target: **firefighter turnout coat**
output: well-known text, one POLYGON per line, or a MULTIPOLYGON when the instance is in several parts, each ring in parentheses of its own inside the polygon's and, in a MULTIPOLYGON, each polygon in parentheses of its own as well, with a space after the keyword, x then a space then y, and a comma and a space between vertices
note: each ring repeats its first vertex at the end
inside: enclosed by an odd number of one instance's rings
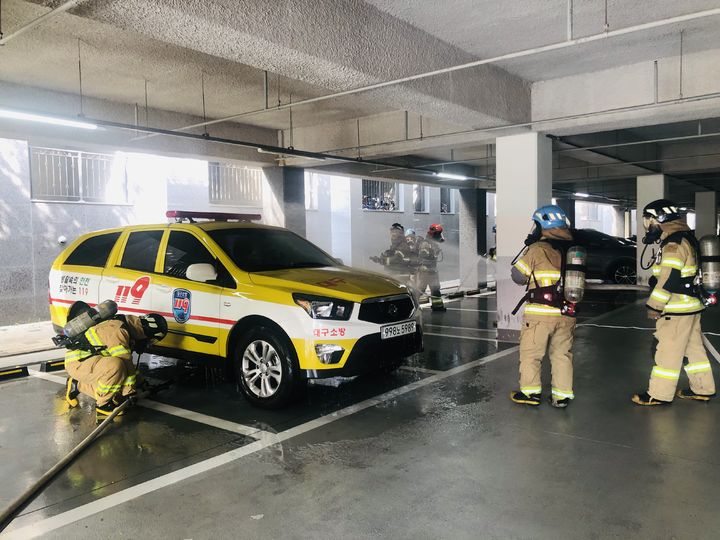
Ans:
POLYGON ((659 316, 656 322, 654 364, 651 374, 648 392, 654 399, 671 402, 674 396, 683 363, 690 383, 690 389, 697 394, 710 395, 715 393, 715 386, 710 363, 702 340, 701 317, 704 306, 698 295, 691 289, 679 285, 690 282, 696 275, 699 255, 688 239, 683 237, 680 241, 666 241, 676 233, 690 230, 683 221, 673 221, 662 225, 661 252, 651 270, 656 282, 646 305, 649 309, 657 311, 659 316))
MULTIPOLYGON (((552 365, 552 396, 556 399, 574 398, 573 387, 573 356, 571 351, 573 343, 576 322, 574 318, 562 314, 561 308, 549 305, 529 302, 525 305, 520 340, 520 391, 526 395, 541 394, 541 362, 547 351, 552 365)), ((528 289, 553 285, 561 279, 561 273, 563 253, 551 245, 550 240, 571 241, 572 237, 569 230, 565 228, 543 230, 541 239, 531 245, 513 267, 527 278, 528 289)))

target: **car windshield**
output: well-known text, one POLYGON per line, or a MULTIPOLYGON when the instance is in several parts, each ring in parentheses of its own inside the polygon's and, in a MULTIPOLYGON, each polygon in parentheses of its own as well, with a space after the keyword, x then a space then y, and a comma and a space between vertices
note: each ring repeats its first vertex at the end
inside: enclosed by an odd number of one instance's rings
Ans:
POLYGON ((244 228, 227 228, 207 231, 211 238, 220 246, 239 268, 248 272, 257 272, 296 268, 317 268, 339 265, 336 261, 317 247, 303 238, 288 230, 274 229, 244 228))

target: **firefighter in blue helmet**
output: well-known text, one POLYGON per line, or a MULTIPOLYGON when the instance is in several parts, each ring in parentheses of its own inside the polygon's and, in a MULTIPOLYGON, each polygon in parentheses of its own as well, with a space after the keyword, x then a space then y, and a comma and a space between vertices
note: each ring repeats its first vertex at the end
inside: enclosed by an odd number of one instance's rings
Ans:
POLYGON ((576 319, 563 310, 563 297, 559 294, 558 284, 562 278, 563 258, 573 239, 569 228, 571 224, 564 211, 559 206, 549 205, 537 209, 532 215, 533 227, 525 242, 526 249, 516 260, 511 270, 511 276, 515 284, 527 286, 527 292, 516 310, 525 302, 520 341, 520 389, 510 394, 511 400, 520 404, 538 406, 541 400, 541 362, 547 351, 552 365, 552 385, 551 404, 558 408, 565 408, 574 397, 573 390, 573 361, 572 349, 576 319))

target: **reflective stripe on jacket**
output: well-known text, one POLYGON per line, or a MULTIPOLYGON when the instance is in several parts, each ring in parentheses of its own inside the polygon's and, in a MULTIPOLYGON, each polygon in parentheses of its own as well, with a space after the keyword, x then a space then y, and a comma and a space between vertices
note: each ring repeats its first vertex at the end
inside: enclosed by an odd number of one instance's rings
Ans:
MULTIPOLYGON (((656 277, 657 282, 646 304, 650 308, 665 314, 694 314, 704 310, 704 306, 701 300, 688 291, 690 295, 671 291, 672 287, 668 284, 674 279, 693 277, 697 271, 697 256, 693 247, 687 239, 683 238, 680 243, 668 243, 662 249, 661 255, 652 268, 652 274, 656 277)), ((683 222, 671 222, 663 226, 663 239, 676 232, 690 229, 683 222)))
MULTIPOLYGON (((554 285, 561 279, 562 253, 556 249, 544 238, 530 245, 524 254, 519 259, 513 267, 528 278, 528 289, 534 289, 538 286, 543 287, 554 285)), ((558 317, 562 315, 560 308, 543 304, 527 303, 524 308, 524 316, 532 318, 558 317)), ((567 229, 554 229, 543 233, 557 240, 573 240, 567 229)))

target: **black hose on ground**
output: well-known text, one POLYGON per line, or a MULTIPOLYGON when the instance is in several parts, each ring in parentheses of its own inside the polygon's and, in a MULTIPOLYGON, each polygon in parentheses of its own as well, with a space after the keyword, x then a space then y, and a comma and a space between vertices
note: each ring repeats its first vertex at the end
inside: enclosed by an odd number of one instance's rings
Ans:
POLYGON ((146 391, 139 393, 137 397, 129 398, 119 406, 105 419, 82 441, 15 500, 11 505, 0 514, 0 534, 23 509, 32 502, 53 479, 72 462, 113 423, 114 418, 134 404, 139 397, 147 397, 171 386, 175 381, 167 381, 150 388, 146 391))
POLYGON ((0 532, 2 532, 23 509, 39 495, 46 485, 50 482, 78 456, 100 435, 111 425, 115 417, 126 409, 130 407, 134 400, 128 399, 118 407, 104 420, 82 441, 32 485, 9 506, 0 516, 0 532))

